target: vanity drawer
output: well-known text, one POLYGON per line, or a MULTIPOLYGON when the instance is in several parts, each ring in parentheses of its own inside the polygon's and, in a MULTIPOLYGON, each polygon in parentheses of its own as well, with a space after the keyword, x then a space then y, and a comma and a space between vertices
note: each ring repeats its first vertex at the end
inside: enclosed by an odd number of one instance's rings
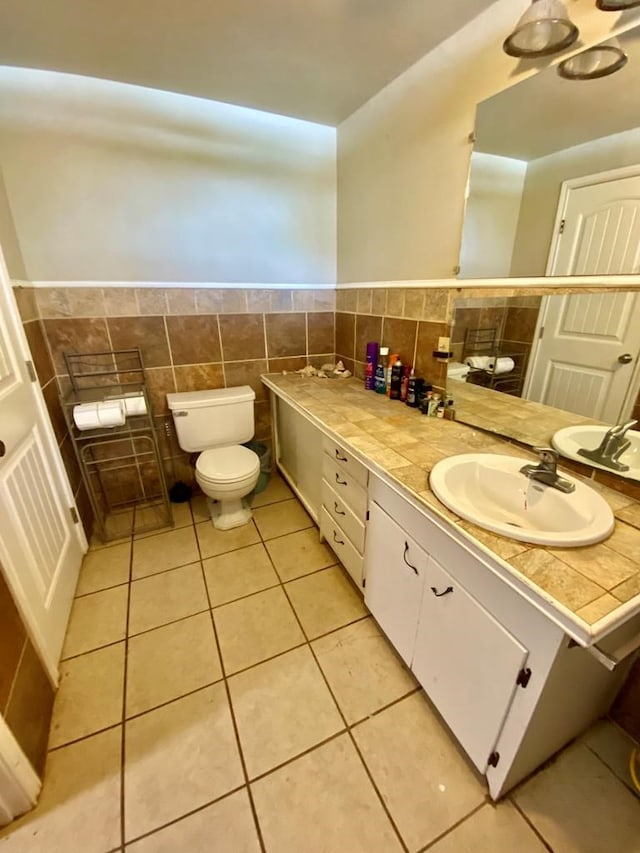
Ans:
POLYGON ((344 503, 346 503, 358 518, 363 521, 366 517, 367 503, 367 492, 363 487, 342 464, 333 460, 326 452, 323 457, 323 464, 322 471, 324 480, 334 489, 344 503))
POLYGON ((335 523, 339 525, 347 535, 350 541, 361 554, 364 552, 365 530, 365 526, 345 502, 327 482, 328 481, 322 480, 322 502, 325 508, 332 517, 335 523))
POLYGON ((344 530, 336 523, 325 507, 322 507, 320 517, 320 532, 359 588, 362 589, 364 559, 353 546, 344 530))
POLYGON ((367 487, 368 477, 368 469, 338 444, 330 439, 326 435, 323 438, 323 447, 325 452, 333 461, 338 463, 344 467, 345 471, 349 473, 353 479, 365 488, 367 487))

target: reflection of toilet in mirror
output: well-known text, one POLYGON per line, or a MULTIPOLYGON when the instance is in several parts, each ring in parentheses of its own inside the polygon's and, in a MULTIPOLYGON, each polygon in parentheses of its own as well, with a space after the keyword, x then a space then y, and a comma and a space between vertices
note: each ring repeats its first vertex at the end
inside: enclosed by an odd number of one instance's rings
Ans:
POLYGON ((231 388, 168 394, 166 398, 173 417, 179 446, 187 452, 198 452, 195 468, 196 481, 206 496, 213 523, 216 528, 226 530, 248 523, 252 516, 251 509, 243 499, 253 491, 259 478, 260 462, 256 453, 242 445, 254 436, 254 391, 248 386, 231 388))

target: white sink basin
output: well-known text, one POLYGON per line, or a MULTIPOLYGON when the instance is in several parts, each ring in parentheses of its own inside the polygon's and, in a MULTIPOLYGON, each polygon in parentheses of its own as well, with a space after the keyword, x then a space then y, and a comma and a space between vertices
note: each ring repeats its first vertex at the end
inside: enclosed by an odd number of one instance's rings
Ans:
POLYGON ((520 469, 528 460, 503 455, 475 453, 454 456, 441 461, 434 466, 430 476, 431 488, 440 501, 456 514, 486 529, 507 537, 530 543, 558 547, 577 547, 602 541, 612 532, 614 525, 613 513, 608 505, 594 490, 562 472, 562 477, 575 483, 575 491, 567 494, 527 478, 520 469))
POLYGON ((629 471, 617 471, 582 456, 577 452, 582 448, 590 450, 597 449, 609 427, 593 425, 576 425, 559 430, 552 437, 551 442, 554 448, 565 457, 572 459, 603 470, 612 471, 620 476, 640 481, 640 432, 628 430, 624 439, 631 441, 631 447, 620 457, 619 462, 629 466, 629 471))

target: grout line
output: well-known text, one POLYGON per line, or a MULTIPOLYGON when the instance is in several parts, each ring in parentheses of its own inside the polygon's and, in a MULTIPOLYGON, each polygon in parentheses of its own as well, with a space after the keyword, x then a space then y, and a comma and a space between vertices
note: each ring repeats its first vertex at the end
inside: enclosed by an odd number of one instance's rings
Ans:
MULTIPOLYGON (((123 637, 83 651, 75 654, 69 655, 60 659, 60 663, 64 663, 75 660, 98 651, 118 645, 126 641, 126 633, 123 637)), ((126 630, 126 624, 125 626, 125 632, 126 630)))
POLYGON ((197 546, 200 556, 201 571, 209 608, 210 618, 221 669, 223 682, 240 762, 258 839, 262 853, 267 853, 252 792, 249 783, 248 773, 240 739, 238 726, 232 702, 224 660, 210 599, 199 541, 196 535, 197 546))
POLYGON ((246 786, 242 785, 236 787, 222 795, 168 822, 157 827, 142 835, 137 836, 127 841, 129 845, 147 838, 196 814, 203 811, 211 806, 220 802, 233 795, 243 791, 246 786))
POLYGON ((516 810, 524 820, 541 842, 549 853, 554 853, 553 849, 527 815, 514 798, 510 795, 505 799, 511 803, 516 810))
POLYGON ((195 612, 160 624, 149 628, 145 628, 144 630, 129 634, 129 639, 134 639, 165 627, 176 624, 180 622, 185 621, 194 617, 208 612, 208 607, 195 612))
MULTIPOLYGON (((125 721, 130 722, 145 716, 159 709, 166 707, 183 699, 210 688, 218 684, 223 680, 222 674, 218 679, 198 686, 197 688, 192 689, 170 699, 161 702, 151 707, 127 716, 125 721)), ((208 611, 204 611, 206 614, 208 611)))
POLYGON ((250 779, 249 784, 254 784, 261 781, 267 777, 295 762, 301 758, 306 756, 318 749, 339 738, 347 734, 347 730, 345 726, 329 736, 282 762, 250 779))
POLYGON ((105 726, 99 729, 52 747, 48 747, 47 754, 53 753, 91 738, 95 736, 122 726, 122 721, 118 721, 118 722, 105 726))
POLYGON ((493 806, 493 804, 486 796, 484 801, 473 809, 463 817, 458 820, 444 831, 431 840, 426 845, 419 849, 418 853, 424 853, 435 846, 440 841, 458 828, 488 804, 493 806))
POLYGON ((121 753, 121 787, 120 791, 121 799, 121 842, 123 850, 125 843, 125 777, 126 755, 126 713, 127 691, 128 665, 129 627, 131 604, 131 594, 133 571, 133 544, 130 550, 129 584, 128 586, 125 628, 125 647, 123 681, 122 714, 121 753))

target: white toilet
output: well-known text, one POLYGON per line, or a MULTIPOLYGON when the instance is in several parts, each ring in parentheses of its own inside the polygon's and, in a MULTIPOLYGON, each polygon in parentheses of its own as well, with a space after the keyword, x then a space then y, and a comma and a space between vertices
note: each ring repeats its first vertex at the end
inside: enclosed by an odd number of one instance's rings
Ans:
POLYGON ((250 440, 254 434, 254 408, 255 392, 250 386, 167 394, 168 405, 173 417, 178 442, 183 451, 199 452, 195 468, 195 479, 206 496, 214 527, 225 530, 246 524, 252 517, 251 510, 243 499, 255 488, 260 474, 260 461, 256 453, 240 444, 250 440))

